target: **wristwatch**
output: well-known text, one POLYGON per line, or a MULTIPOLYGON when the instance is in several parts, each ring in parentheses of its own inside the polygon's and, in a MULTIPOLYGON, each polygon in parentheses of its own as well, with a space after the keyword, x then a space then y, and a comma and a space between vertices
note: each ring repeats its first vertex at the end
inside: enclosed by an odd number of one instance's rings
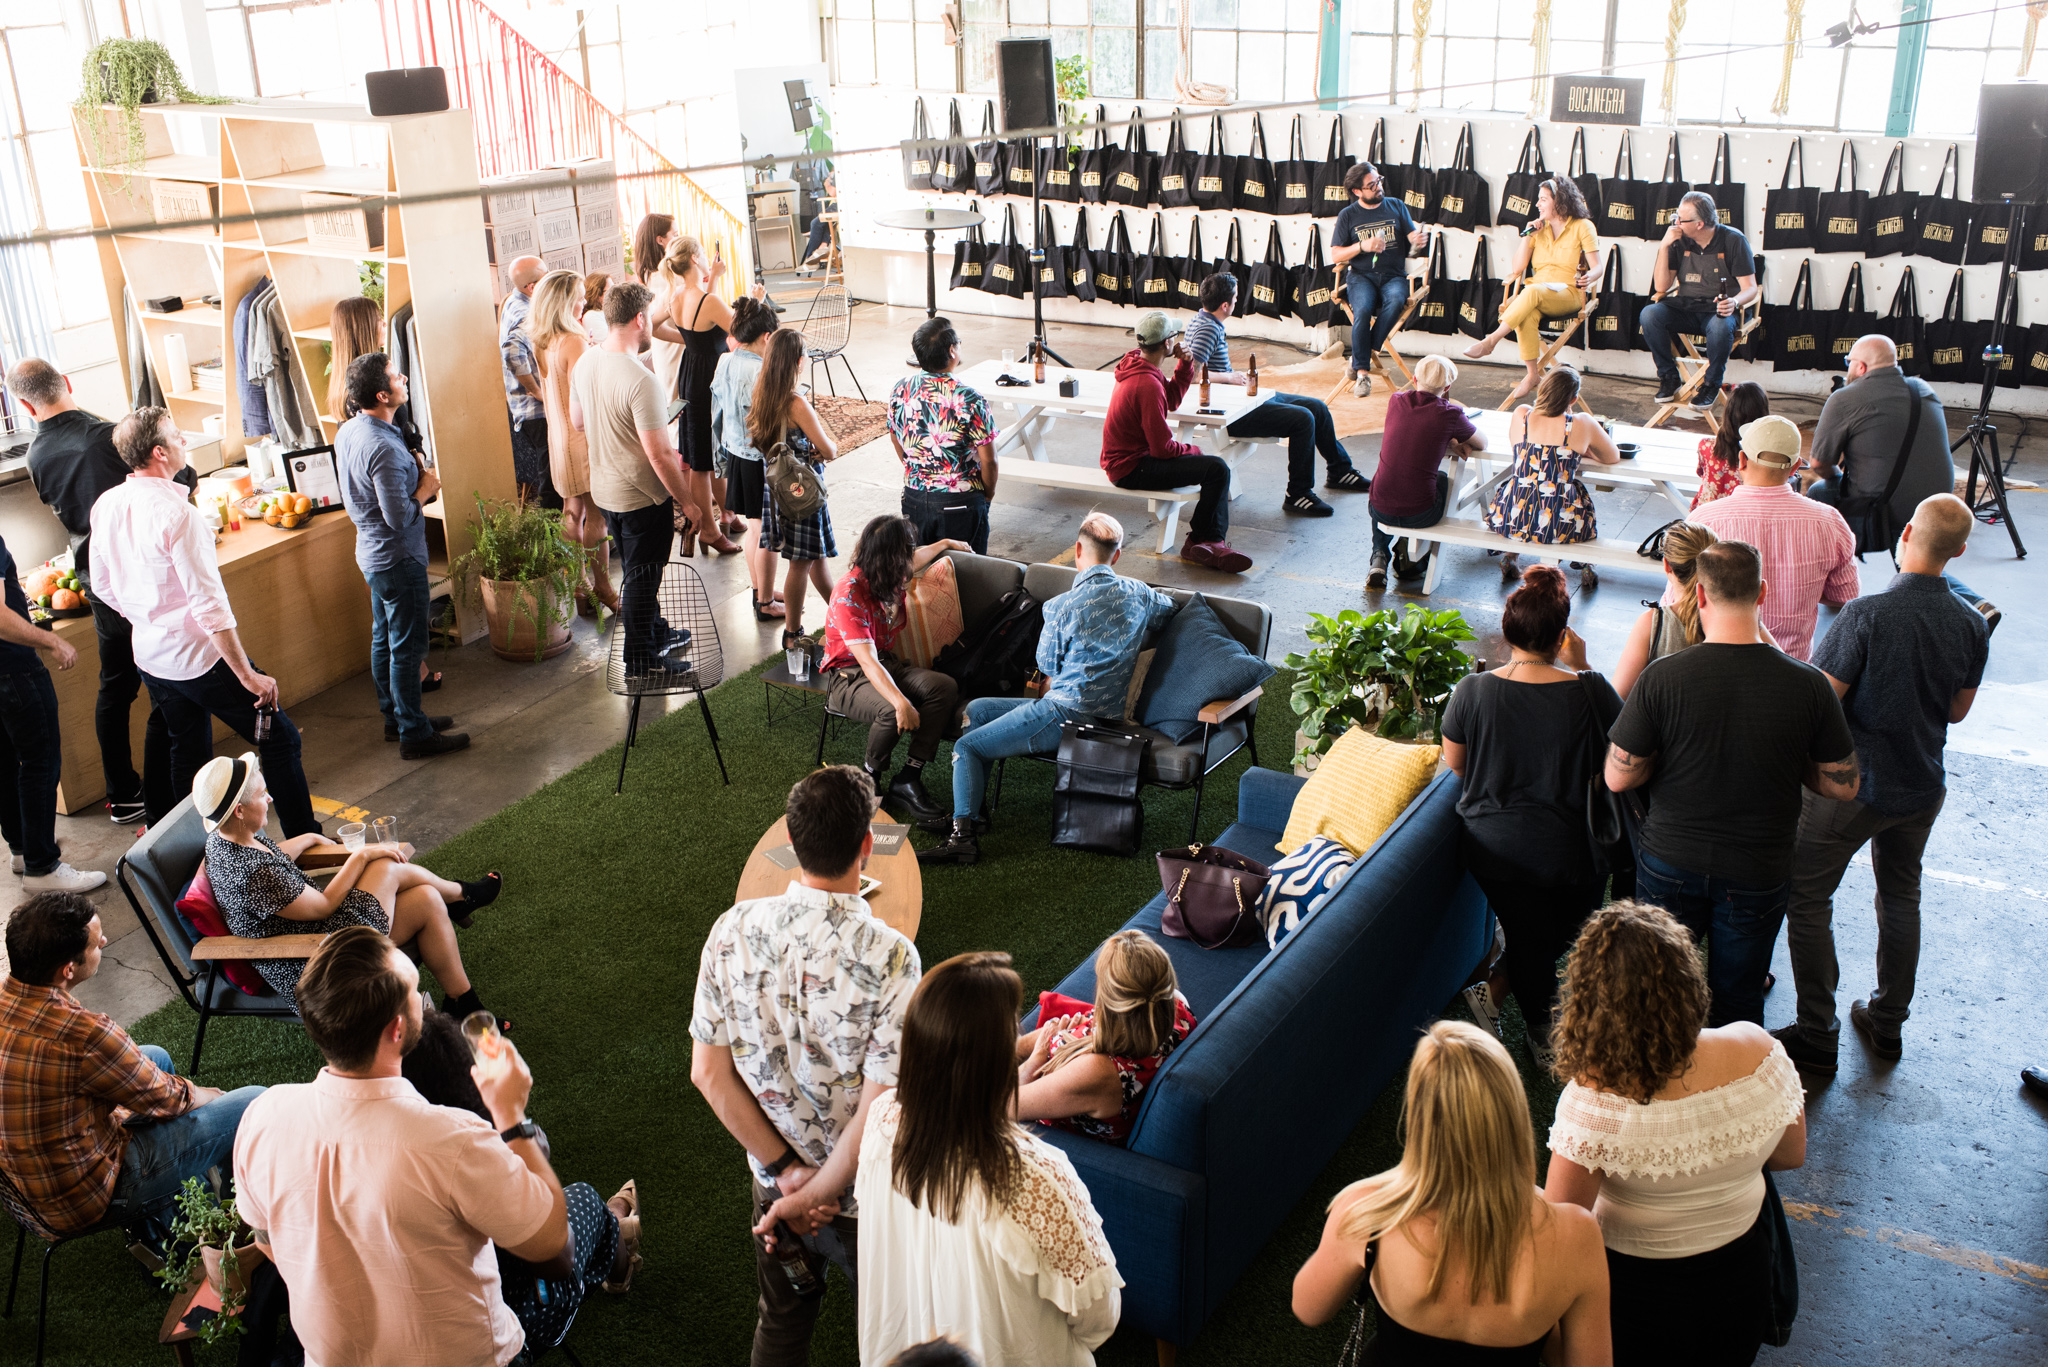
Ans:
POLYGON ((533 1139, 539 1134, 539 1127, 529 1119, 525 1119, 499 1133, 501 1140, 507 1143, 522 1139, 533 1139))
POLYGON ((763 1170, 770 1179, 778 1177, 781 1173, 798 1160, 799 1154, 793 1146, 786 1145, 784 1153, 772 1163, 763 1164, 763 1170))

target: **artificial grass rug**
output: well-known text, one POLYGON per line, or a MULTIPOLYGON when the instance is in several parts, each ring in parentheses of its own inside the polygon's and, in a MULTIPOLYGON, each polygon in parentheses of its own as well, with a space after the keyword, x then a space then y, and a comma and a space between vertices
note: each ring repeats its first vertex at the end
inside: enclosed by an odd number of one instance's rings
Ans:
MULTIPOLYGON (((758 668, 710 693, 732 786, 721 788, 701 720, 689 706, 642 728, 621 797, 612 796, 619 756, 616 746, 433 851, 422 861, 453 877, 502 870, 506 890, 462 937, 465 962, 487 1005, 510 1020, 536 1080, 530 1110, 549 1135, 557 1175, 608 1192, 634 1176, 645 1204, 644 1264, 628 1297, 591 1296, 568 1341, 591 1364, 734 1364, 747 1360, 756 1310, 748 1183, 741 1153, 690 1083, 689 1015, 701 946, 761 832, 781 814, 788 787, 809 770, 816 740, 815 711, 766 727, 758 668)), ((969 949, 1003 949, 1012 955, 1029 997, 1055 984, 1158 890, 1155 864, 1057 850, 1048 846, 1053 766, 1012 763, 980 865, 926 870, 918 952, 927 966, 969 949)), ((1395 1163, 1401 1078, 1394 1080, 1183 1358, 1188 1363, 1273 1364, 1335 1359, 1348 1325, 1306 1330, 1289 1313, 1290 1279, 1318 1241, 1326 1201, 1346 1183, 1395 1163)), ((55 1258, 49 1335, 51 1364, 156 1364, 167 1295, 109 1235, 62 1247, 55 1258)), ((234 1018, 211 1023, 201 1081, 220 1088, 310 1080, 321 1061, 297 1023, 234 1018)), ((835 1274, 812 1350, 818 1367, 850 1367, 858 1360, 852 1299, 835 1274)), ((1271 680, 1257 728, 1261 759, 1282 768, 1291 754, 1290 674, 1271 680)), ((1194 794, 1146 790, 1146 850, 1183 841, 1194 794)), ((189 1061, 195 1015, 177 1001, 135 1026, 133 1036, 189 1061)), ((31 1251, 15 1316, 0 1322, 0 1359, 32 1361, 36 1262, 31 1251)), ((1234 819, 1236 786, 1250 759, 1243 751, 1210 777, 1200 836, 1210 840, 1234 819)), ((1125 1331, 1096 1355, 1116 1367, 1154 1362, 1152 1342, 1125 1331)), ((827 761, 859 763, 860 732, 841 723, 826 750, 827 761)), ((947 749, 925 780, 940 801, 950 791, 947 749)), ((1555 1086, 1532 1087, 1541 1137, 1554 1104, 1555 1086)), ((1328 1053, 1337 1086, 1346 1054, 1339 1040, 1301 1041, 1328 1053)), ((233 1346, 199 1350, 201 1362, 232 1363, 233 1346)))

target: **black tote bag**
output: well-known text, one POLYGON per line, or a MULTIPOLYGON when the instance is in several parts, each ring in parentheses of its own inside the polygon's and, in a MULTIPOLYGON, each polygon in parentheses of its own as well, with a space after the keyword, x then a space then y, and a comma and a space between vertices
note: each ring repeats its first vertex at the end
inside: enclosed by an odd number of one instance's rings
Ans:
POLYGON ((1019 138, 1005 142, 1005 184, 1007 194, 1028 198, 1033 194, 1039 153, 1033 139, 1019 138))
POLYGON ((1713 198, 1719 223, 1741 232, 1745 231, 1746 215, 1746 185, 1732 179, 1732 157, 1728 135, 1724 133, 1718 138, 1714 163, 1709 182, 1696 184, 1694 188, 1713 198))
POLYGON ((1113 175, 1106 191, 1107 202, 1138 207, 1155 202, 1159 169, 1159 156, 1149 151, 1141 108, 1134 108, 1123 147, 1115 153, 1112 162, 1113 175))
POLYGON ((974 192, 984 196, 1002 195, 1007 191, 1008 146, 995 136, 993 100, 985 103, 983 126, 980 137, 972 146, 974 192))
POLYGON ((1135 260, 1131 274, 1134 296, 1131 301, 1133 306, 1142 310, 1171 310, 1178 307, 1177 296, 1180 261, 1167 252, 1164 244, 1163 216, 1154 214, 1147 252, 1135 260))
POLYGON ((904 183, 908 190, 930 190, 935 188, 933 181, 935 150, 929 146, 911 146, 910 142, 927 143, 932 137, 924 98, 916 97, 911 138, 901 148, 904 183))
POLYGON ((1515 169, 1506 179, 1499 211, 1495 219, 1495 225, 1520 229, 1537 217, 1536 196, 1542 182, 1548 175, 1541 148, 1539 127, 1533 125, 1526 134, 1515 169))
POLYGON ((1964 261, 1965 265, 2002 264, 2014 221, 2014 206, 2009 203, 1997 204, 1979 204, 1974 208, 1964 261))
POLYGON ((2048 325, 2037 324, 2022 330, 2018 366, 2024 384, 2034 386, 2048 386, 2048 325))
POLYGON ((1269 241, 1264 260, 1251 268, 1251 292, 1242 311, 1248 315, 1277 318, 1289 317, 1293 304, 1293 275, 1285 262, 1283 246, 1277 230, 1277 223, 1269 224, 1269 241))
POLYGON ((1647 240, 1658 241, 1670 225, 1684 196, 1691 188, 1684 178, 1679 135, 1675 132, 1670 135, 1662 178, 1648 186, 1646 202, 1647 217, 1642 235, 1647 240))
POLYGON ((1176 296, 1174 307, 1187 311, 1199 310, 1201 285, 1209 272, 1209 263, 1202 251, 1201 219, 1197 216, 1191 219, 1187 249, 1177 264, 1175 279, 1176 296))
POLYGON ((1590 320, 1587 348, 1598 351, 1627 351, 1637 346, 1641 297, 1624 289, 1621 250, 1610 250, 1607 254, 1597 306, 1590 320))
POLYGON ((947 140, 939 152, 932 172, 932 189, 950 193, 972 193, 975 187, 973 155, 962 131, 958 99, 949 101, 947 140))
POLYGON ((1780 188, 1767 190, 1763 245, 1766 250, 1810 251, 1815 245, 1813 226, 1818 213, 1818 189, 1806 187, 1804 182, 1803 149, 1801 138, 1792 139, 1780 188), (1798 184, 1794 185, 1792 180, 1795 161, 1798 166, 1798 184))
POLYGON ((1430 167, 1429 131, 1427 121, 1418 121, 1408 164, 1380 168, 1384 183, 1384 193, 1398 199, 1406 206, 1413 221, 1418 225, 1434 223, 1436 171, 1430 167))
POLYGON ((1275 164, 1273 169, 1275 194, 1273 212, 1284 215, 1310 214, 1312 206, 1311 184, 1317 164, 1306 159, 1303 153, 1303 116, 1297 113, 1292 121, 1288 159, 1275 164))
POLYGON ((1475 170, 1473 164, 1473 127, 1468 121, 1461 132, 1450 166, 1437 173, 1434 184, 1435 223, 1440 227, 1475 232, 1491 224, 1490 185, 1475 170))
POLYGON ((1273 165, 1270 160, 1263 131, 1262 116, 1255 114, 1250 152, 1237 158, 1233 195, 1234 208, 1267 213, 1277 212, 1273 165))
POLYGON ((1410 328, 1439 337, 1454 334, 1462 292, 1462 282, 1455 281, 1448 274, 1444 243, 1446 239, 1441 234, 1432 234, 1428 264, 1427 295, 1411 314, 1410 328))
POLYGON ((1595 221, 1600 236, 1615 239, 1641 239, 1649 235, 1645 229, 1649 190, 1647 183, 1637 178, 1633 164, 1632 136, 1624 129, 1617 150, 1614 175, 1600 180, 1602 210, 1595 221))
POLYGON ((1335 217, 1353 198, 1343 187, 1346 176, 1356 162, 1346 149, 1343 117, 1339 114, 1333 117, 1326 158, 1314 168, 1311 177, 1311 212, 1316 217, 1335 217))
POLYGON ((1220 114, 1212 115, 1207 151, 1193 158, 1194 173, 1191 186, 1191 197, 1196 208, 1206 210, 1231 210, 1235 204, 1239 159, 1224 150, 1220 114))
POLYGON ((1959 180, 1958 146, 1952 143, 1947 152, 1934 189, 1918 205, 1918 222, 1910 251, 1955 267, 1963 264, 1968 241, 1972 206, 1956 196, 1959 180), (1946 197, 1941 192, 1944 181, 1950 186, 1946 197))
POLYGON ((1604 220, 1604 207, 1600 177, 1587 171, 1585 126, 1580 126, 1575 133, 1567 163, 1566 175, 1580 190, 1586 202, 1588 217, 1598 227, 1604 220))
MULTIPOLYGON (((978 222, 967 229, 965 236, 955 244, 953 268, 949 280, 949 288, 982 290, 985 286, 985 271, 988 253, 981 226, 978 222)), ((971 202, 968 208, 978 210, 978 204, 971 202)))
POLYGON ((1335 272, 1325 263, 1321 228, 1311 224, 1304 265, 1296 269, 1294 313, 1304 324, 1314 327, 1329 323, 1336 313, 1334 302, 1335 272))
POLYGON ((2022 270, 2048 269, 2048 216, 2030 208, 2020 220, 2022 235, 2018 266, 2022 270))
POLYGON ((1036 160, 1038 189, 1041 199, 1049 202, 1076 203, 1080 198, 1077 178, 1079 151, 1062 135, 1053 139, 1053 146, 1037 150, 1036 160))
POLYGON ((1084 303, 1094 302, 1098 298, 1095 282, 1096 267, 1093 252, 1089 245, 1086 208, 1082 207, 1077 212, 1072 243, 1067 249, 1063 264, 1067 273, 1066 296, 1084 303))
POLYGON ((1126 305, 1130 302, 1130 279, 1131 263, 1128 234, 1122 211, 1118 211, 1114 217, 1103 248, 1094 253, 1096 298, 1098 302, 1126 305))
POLYGON ((1856 188, 1857 162, 1854 144, 1845 142, 1839 156, 1835 188, 1818 196, 1818 211, 1814 229, 1815 250, 1822 252, 1867 252, 1869 244, 1869 194, 1856 188), (1848 189, 1843 188, 1844 163, 1847 171, 1848 189))
POLYGON ((1245 260, 1240 220, 1233 216, 1223 254, 1208 264, 1209 274, 1230 274, 1234 279, 1237 287, 1235 297, 1238 312, 1243 312, 1251 293, 1251 268, 1245 260))
POLYGON ((1040 210, 1040 235, 1036 240, 1043 244, 1043 256, 1036 269, 1036 297, 1044 299, 1067 298, 1069 293, 1066 251, 1058 242, 1050 207, 1042 204, 1040 210))
MULTIPOLYGON (((1823 313, 1826 348, 1823 364, 1818 368, 1835 371, 1846 371, 1848 353, 1862 336, 1877 331, 1876 316, 1866 305, 1862 275, 1862 261, 1852 263, 1838 309, 1831 315, 1823 313)), ((1823 326, 1817 319, 1817 329, 1823 326)))
POLYGON ((1113 159, 1119 151, 1106 137, 1106 108, 1098 104, 1095 121, 1096 127, 1092 144, 1082 152, 1076 177, 1076 187, 1080 202, 1098 204, 1106 203, 1106 189, 1114 175, 1113 159))
POLYGON ((1491 275, 1489 243, 1486 235, 1480 234, 1476 245, 1471 271, 1461 287, 1456 328, 1458 332, 1475 339, 1484 338, 1491 330, 1498 316, 1498 305, 1504 294, 1504 281, 1491 275))
POLYGON ((1185 208, 1194 206, 1193 190, 1196 159, 1187 148, 1183 113, 1177 109, 1169 122, 1166 147, 1158 162, 1156 203, 1163 208, 1185 208))
POLYGON ((1916 287, 1912 267, 1903 270, 1886 315, 1877 322, 1876 330, 1887 336, 1897 348, 1899 370, 1909 376, 1927 377, 1926 327, 1919 310, 1916 287))
POLYGON ((1810 258, 1802 262, 1786 305, 1763 305, 1763 326, 1769 339, 1768 356, 1777 372, 1794 372, 1825 368, 1823 349, 1827 340, 1824 325, 1817 317, 1812 306, 1811 263, 1810 258))
POLYGON ((1904 142, 1899 142, 1892 150, 1877 191, 1870 199, 1868 209, 1869 232, 1864 250, 1866 255, 1873 258, 1901 254, 1913 250, 1920 194, 1903 189, 1904 142))
MULTIPOLYGON (((1967 383, 1971 378, 1971 362, 1982 348, 1972 346, 1977 340, 1974 325, 1963 318, 1964 272, 1959 267, 1954 273, 1941 316, 1925 324, 1926 360, 1924 378, 1932 382, 1967 383)), ((1976 369, 1981 377, 1981 362, 1979 358, 1976 369)))
POLYGON ((1015 298, 1028 296, 1031 285, 1031 267, 1028 250, 1018 242, 1015 229, 1014 206, 1005 204, 1003 239, 988 252, 984 289, 989 294, 1015 298))

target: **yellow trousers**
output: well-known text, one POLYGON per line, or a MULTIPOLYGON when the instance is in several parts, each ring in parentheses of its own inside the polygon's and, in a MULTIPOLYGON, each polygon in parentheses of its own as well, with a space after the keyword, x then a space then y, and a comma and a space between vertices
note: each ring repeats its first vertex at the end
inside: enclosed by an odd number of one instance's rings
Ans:
POLYGON ((1526 362, 1537 361, 1544 346, 1539 331, 1541 319, 1568 316, 1577 312, 1586 301, 1583 292, 1572 286, 1558 292, 1535 284, 1525 288, 1506 306, 1501 315, 1501 324, 1516 332, 1521 359, 1526 362))

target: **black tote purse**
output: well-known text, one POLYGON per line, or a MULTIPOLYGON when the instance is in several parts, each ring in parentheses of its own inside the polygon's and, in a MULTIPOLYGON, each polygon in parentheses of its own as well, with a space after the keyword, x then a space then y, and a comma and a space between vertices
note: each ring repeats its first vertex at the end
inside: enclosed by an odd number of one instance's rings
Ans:
POLYGON ((1201 285, 1209 272, 1209 263, 1202 250, 1201 221, 1198 215, 1190 219, 1190 229, 1187 248, 1177 264, 1175 279, 1176 295, 1174 307, 1188 311, 1199 310, 1201 285))
POLYGON ((1903 374, 1925 378, 1927 366, 1926 327, 1919 310, 1916 286, 1912 268, 1908 265, 1902 272, 1886 315, 1877 322, 1876 330, 1889 338, 1898 350, 1898 367, 1903 374))
POLYGON ((925 100, 920 95, 915 101, 911 138, 901 148, 904 184, 908 190, 930 190, 935 188, 933 181, 935 149, 925 144, 932 139, 925 100))
POLYGON ((1816 252, 1867 252, 1869 244, 1869 194, 1856 188, 1857 162, 1854 144, 1845 142, 1839 156, 1835 189, 1818 195, 1818 210, 1814 232, 1816 252), (1849 189, 1842 187, 1845 162, 1849 189))
POLYGON ((1411 156, 1406 164, 1380 168, 1384 183, 1383 193, 1398 199, 1408 210, 1412 220, 1418 225, 1434 223, 1436 171, 1427 164, 1431 158, 1427 120, 1418 122, 1411 148, 1411 156))
POLYGON ((1972 379, 1972 360, 1976 362, 1977 378, 1981 378, 1981 347, 1974 326, 1963 317, 1964 294, 1964 271, 1959 268, 1954 272, 1941 316, 1925 324, 1926 364, 1923 378, 1933 382, 1967 383, 1972 379))
POLYGON ((1194 206, 1193 190, 1196 159, 1186 146, 1184 115, 1177 108, 1169 123, 1166 147, 1158 162, 1156 203, 1163 208, 1185 208, 1194 206))
POLYGON ((1488 335, 1498 315, 1498 304, 1504 293, 1504 282, 1491 274, 1488 238, 1482 233, 1478 236, 1471 269, 1467 279, 1460 288, 1456 331, 1478 340, 1488 335))
POLYGON ((1831 315, 1822 313, 1817 321, 1817 328, 1824 325, 1826 346, 1821 370, 1846 371, 1848 354, 1859 338, 1877 330, 1877 319, 1866 303, 1862 275, 1862 261, 1852 263, 1838 309, 1831 315))
POLYGON ((1610 249, 1607 254, 1597 306, 1590 319, 1588 349, 1599 351, 1626 351, 1636 347, 1638 340, 1639 316, 1643 301, 1639 295, 1626 291, 1623 286, 1622 251, 1610 249))
POLYGON ((1077 178, 1079 150, 1068 142, 1065 135, 1058 135, 1050 147, 1036 150, 1038 192, 1043 201, 1075 204, 1080 200, 1077 178))
POLYGON ((1964 259, 1965 265, 2002 264, 2005 258, 2008 240, 2013 230, 2016 207, 2010 203, 1980 204, 1975 206, 1964 259))
POLYGON ((1033 195, 1039 152, 1033 139, 1019 138, 1005 142, 1005 184, 1007 194, 1028 198, 1033 195))
POLYGON ((2022 235, 2018 266, 2022 270, 2048 269, 2048 223, 2039 212, 2028 210, 2020 220, 2022 235))
POLYGON ((1277 200, 1273 165, 1269 158, 1261 116, 1255 113, 1251 145, 1253 150, 1237 158, 1233 194, 1234 208, 1266 213, 1277 213, 1277 200))
POLYGON ((1356 162, 1346 149, 1344 121, 1340 113, 1333 118, 1326 158, 1314 168, 1311 177, 1311 212, 1316 217, 1335 217, 1353 198, 1344 188, 1345 178, 1356 162))
POLYGON ((1600 178, 1588 171, 1586 157, 1586 129, 1581 125, 1575 132, 1568 159, 1566 176, 1579 188, 1586 202, 1588 218, 1598 227, 1604 220, 1604 205, 1602 197, 1602 184, 1600 178))
POLYGON ((1541 148, 1539 127, 1533 125, 1526 134, 1515 169, 1506 178, 1499 211, 1495 219, 1496 226, 1522 228, 1537 216, 1536 197, 1541 184, 1548 176, 1541 148))
POLYGON ((1101 204, 1106 202, 1106 187, 1114 177, 1113 159, 1119 149, 1109 142, 1106 130, 1106 107, 1098 104, 1095 121, 1095 130, 1092 144, 1082 152, 1075 180, 1079 200, 1084 203, 1101 204))
POLYGON ((1144 735, 1095 724, 1068 722, 1061 727, 1053 801, 1053 846, 1128 857, 1137 853, 1141 845, 1144 813, 1138 794, 1141 768, 1150 740, 1144 735))
POLYGON ((1044 299, 1067 298, 1069 291, 1065 249, 1059 244, 1049 205, 1040 204, 1040 234, 1036 241, 1043 244, 1043 256, 1036 269, 1036 297, 1044 299))
POLYGON ((1633 159, 1631 135, 1624 129, 1617 150, 1614 175, 1600 180, 1602 210, 1595 220, 1599 236, 1614 239, 1643 239, 1646 235, 1645 226, 1648 210, 1649 185, 1636 176, 1633 159))
POLYGON ((1873 258, 1902 254, 1913 250, 1918 217, 1919 193, 1903 189, 1904 142, 1899 142, 1892 150, 1877 192, 1871 196, 1868 207, 1869 231, 1864 249, 1866 255, 1873 258))
POLYGON ((1303 265, 1296 269, 1294 315, 1303 323, 1312 327, 1328 324, 1336 313, 1334 299, 1335 271, 1325 263, 1321 228, 1312 223, 1303 265))
POLYGON ((1746 188, 1743 182, 1732 180, 1732 157, 1728 135, 1724 133, 1718 137, 1713 168, 1708 182, 1696 184, 1695 189, 1709 195, 1714 201, 1719 223, 1741 232, 1745 231, 1746 215, 1746 188))
POLYGON ((1269 224, 1269 241, 1264 260, 1252 267, 1250 293, 1243 310, 1247 315, 1277 318, 1289 317, 1293 306, 1293 275, 1284 258, 1284 248, 1275 223, 1269 224))
POLYGON ((1691 188, 1684 178, 1679 137, 1675 132, 1670 135, 1662 178, 1648 186, 1646 203, 1647 215, 1642 235, 1647 240, 1658 241, 1670 225, 1684 196, 1691 188))
POLYGON ((2021 330, 2018 367, 2024 384, 2032 386, 2048 386, 2048 325, 2036 324, 2029 328, 2021 330))
POLYGON ((1028 249, 1019 243, 1016 236, 1013 205, 1006 204, 1004 212, 1005 223, 1002 241, 989 250, 984 277, 984 291, 990 294, 1013 298, 1028 297, 1031 285, 1031 266, 1028 249))
POLYGON ((1492 218, 1489 184, 1475 171, 1473 163, 1473 126, 1468 121, 1462 130, 1450 165, 1437 173, 1434 185, 1435 222, 1440 227, 1465 231, 1478 231, 1490 225, 1492 218))
POLYGON ((1208 265, 1209 274, 1230 274, 1236 282, 1236 300, 1238 311, 1242 312, 1251 294, 1251 268, 1245 260, 1240 220, 1233 216, 1227 238, 1224 253, 1208 265))
POLYGON ((981 136, 972 146, 974 192, 984 196, 994 196, 1007 193, 1008 150, 1006 144, 994 135, 994 101, 987 101, 985 107, 981 136))
POLYGON ((1275 191, 1273 212, 1284 215, 1310 214, 1312 206, 1311 184, 1317 164, 1306 159, 1303 153, 1303 116, 1297 113, 1292 121, 1288 159, 1275 164, 1273 178, 1275 191))
POLYGON ((1167 252, 1164 244, 1163 216, 1154 214, 1147 252, 1135 260, 1131 274, 1134 296, 1131 301, 1134 307, 1144 310, 1171 310, 1177 308, 1178 281, 1181 267, 1178 259, 1167 252))
POLYGON ((1096 301, 1126 306, 1130 301, 1130 284, 1131 262, 1128 233, 1123 213, 1120 209, 1114 216, 1103 248, 1093 253, 1095 269, 1096 301))
MULTIPOLYGON (((968 227, 962 239, 955 243, 953 266, 949 281, 949 288, 981 290, 985 288, 985 272, 988 253, 980 223, 968 227)), ((969 208, 978 211, 979 205, 970 201, 969 208)))
POLYGON ((948 193, 972 193, 975 186, 973 156, 962 130, 958 99, 949 100, 947 140, 935 160, 932 176, 932 189, 948 193))
POLYGON ((1428 260, 1427 295, 1415 308, 1410 321, 1410 328, 1433 335, 1446 336, 1455 334, 1459 305, 1462 299, 1462 283, 1449 277, 1443 235, 1432 234, 1428 260))
POLYGON ((1962 266, 1969 238, 1972 205, 1958 198, 1959 169, 1958 146, 1952 143, 1947 152, 1933 191, 1920 202, 1916 229, 1910 251, 1953 266, 1962 266), (1941 192, 1944 181, 1950 187, 1946 197, 1941 192))
POLYGON ((1077 213, 1072 243, 1067 249, 1063 263, 1067 276, 1066 297, 1085 303, 1095 302, 1098 297, 1095 283, 1096 269, 1093 252, 1089 244, 1086 209, 1084 205, 1077 213))
POLYGON ((1818 189, 1804 186, 1803 142, 1796 136, 1792 141, 1780 187, 1767 190, 1763 245, 1766 250, 1811 251, 1815 244, 1813 225, 1818 213, 1818 189), (1799 183, 1795 186, 1792 181, 1794 163, 1798 166, 1799 183))
POLYGON ((1196 208, 1204 210, 1231 210, 1235 204, 1239 159, 1224 150, 1220 114, 1212 115, 1207 152, 1192 158, 1194 170, 1190 194, 1196 208))
POLYGON ((1817 319, 1812 305, 1811 261, 1803 259, 1787 304, 1762 306, 1763 326, 1769 339, 1769 358, 1777 372, 1796 372, 1823 368, 1826 337, 1823 323, 1817 319))
POLYGON ((1123 147, 1117 150, 1112 161, 1113 175, 1106 191, 1107 202, 1142 208, 1156 201, 1159 159, 1148 147, 1142 109, 1134 107, 1123 147))

